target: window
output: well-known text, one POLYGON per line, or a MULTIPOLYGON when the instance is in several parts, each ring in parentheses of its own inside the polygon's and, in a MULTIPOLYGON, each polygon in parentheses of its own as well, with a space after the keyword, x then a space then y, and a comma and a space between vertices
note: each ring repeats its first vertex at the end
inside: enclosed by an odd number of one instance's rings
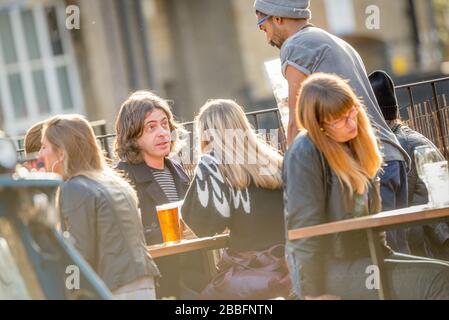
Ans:
POLYGON ((70 35, 65 27, 65 6, 56 3, 54 5, 34 4, 18 8, 4 9, 0 10, 0 105, 5 131, 11 135, 21 135, 33 124, 54 114, 63 113, 84 113, 83 100, 70 35))

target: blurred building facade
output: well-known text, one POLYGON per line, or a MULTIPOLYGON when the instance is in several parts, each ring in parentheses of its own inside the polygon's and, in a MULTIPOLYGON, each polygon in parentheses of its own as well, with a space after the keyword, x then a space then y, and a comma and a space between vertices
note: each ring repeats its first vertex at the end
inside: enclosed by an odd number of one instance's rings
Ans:
MULTIPOLYGON (((263 62, 279 56, 278 50, 267 45, 264 34, 255 26, 256 20, 252 8, 253 0, 15 0, 1 0, 0 8, 0 126, 12 135, 20 135, 35 122, 57 113, 83 113, 91 120, 105 119, 112 131, 113 122, 121 103, 130 92, 139 89, 149 89, 172 101, 175 115, 182 121, 191 120, 201 105, 209 98, 232 98, 250 111, 274 106, 274 100, 268 79, 264 71, 263 62), (66 21, 71 17, 70 4, 80 9, 80 29, 67 30, 66 21)), ((365 62, 368 72, 377 69, 386 69, 398 79, 412 79, 414 75, 429 78, 449 71, 449 36, 449 5, 447 0, 311 0, 312 23, 347 40, 359 51, 365 62)))

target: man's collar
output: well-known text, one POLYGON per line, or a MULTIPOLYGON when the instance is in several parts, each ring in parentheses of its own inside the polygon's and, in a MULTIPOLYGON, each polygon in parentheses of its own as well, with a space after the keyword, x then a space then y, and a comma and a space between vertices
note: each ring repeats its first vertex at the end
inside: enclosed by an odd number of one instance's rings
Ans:
MULTIPOLYGON (((141 163, 132 165, 134 176, 137 183, 149 182, 154 180, 153 171, 154 169, 150 167, 143 161, 141 163)), ((174 177, 177 176, 184 182, 189 183, 188 177, 175 165, 173 163, 169 158, 165 158, 164 161, 165 165, 170 171, 174 177)))
POLYGON ((134 177, 137 183, 149 182, 154 180, 154 176, 153 175, 152 170, 144 161, 140 162, 141 163, 131 165, 133 169, 133 171, 134 177))

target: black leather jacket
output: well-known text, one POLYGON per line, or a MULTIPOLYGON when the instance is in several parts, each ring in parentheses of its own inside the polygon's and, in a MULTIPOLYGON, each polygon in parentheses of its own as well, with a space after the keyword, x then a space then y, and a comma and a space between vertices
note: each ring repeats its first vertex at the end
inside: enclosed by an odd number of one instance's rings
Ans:
MULTIPOLYGON (((156 206, 164 204, 169 202, 165 194, 153 176, 153 170, 143 162, 136 164, 132 164, 125 162, 118 162, 116 169, 123 172, 135 189, 137 193, 139 201, 139 206, 142 213, 142 220, 146 242, 149 245, 163 243, 159 222, 157 216, 156 206)), ((166 157, 165 164, 172 174, 180 200, 183 199, 189 186, 190 180, 180 164, 166 157)))
MULTIPOLYGON (((288 230, 352 218, 354 217, 353 202, 346 188, 341 185, 337 177, 331 170, 319 151, 314 145, 306 133, 301 133, 287 152, 284 159, 283 177, 284 185, 284 203, 286 222, 286 226, 288 230)), ((328 236, 314 237, 287 242, 287 250, 291 271, 297 273, 299 290, 304 295, 318 296, 325 293, 323 279, 324 279, 326 262, 332 259, 356 259, 369 256, 368 242, 364 231, 349 232, 334 234, 328 236)), ((380 208, 379 182, 375 181, 368 192, 368 204, 370 213, 377 213, 380 208)), ((389 253, 385 240, 385 233, 382 233, 383 245, 389 253)))

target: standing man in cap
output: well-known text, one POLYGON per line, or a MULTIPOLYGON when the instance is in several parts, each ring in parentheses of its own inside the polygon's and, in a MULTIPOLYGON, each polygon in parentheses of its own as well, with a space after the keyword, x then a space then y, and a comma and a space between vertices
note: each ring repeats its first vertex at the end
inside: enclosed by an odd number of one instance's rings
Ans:
POLYGON ((269 44, 280 49, 280 56, 282 67, 282 72, 288 83, 289 89, 289 106, 290 112, 287 141, 291 145, 298 132, 295 120, 297 96, 302 83, 312 73, 319 72, 335 74, 347 80, 358 96, 362 98, 381 144, 385 163, 384 171, 381 175, 381 193, 383 210, 390 210, 402 207, 407 204, 407 197, 406 168, 410 159, 385 121, 382 114, 370 84, 362 59, 353 47, 343 40, 309 23, 311 12, 309 8, 310 0, 256 0, 254 6, 258 20, 257 26, 265 33, 269 44))
POLYGON ((407 165, 411 159, 400 145, 396 137, 386 123, 382 115, 369 81, 365 67, 360 56, 353 47, 343 40, 309 23, 311 17, 310 0, 255 0, 254 7, 258 21, 257 26, 266 33, 267 43, 280 49, 280 56, 282 67, 282 72, 288 83, 289 89, 289 107, 290 113, 287 138, 288 144, 292 143, 298 132, 295 120, 297 96, 302 83, 310 74, 318 72, 335 74, 348 80, 358 97, 362 98, 381 144, 385 165, 384 169, 380 176, 381 182, 382 210, 390 210, 402 207, 407 204, 407 165))

